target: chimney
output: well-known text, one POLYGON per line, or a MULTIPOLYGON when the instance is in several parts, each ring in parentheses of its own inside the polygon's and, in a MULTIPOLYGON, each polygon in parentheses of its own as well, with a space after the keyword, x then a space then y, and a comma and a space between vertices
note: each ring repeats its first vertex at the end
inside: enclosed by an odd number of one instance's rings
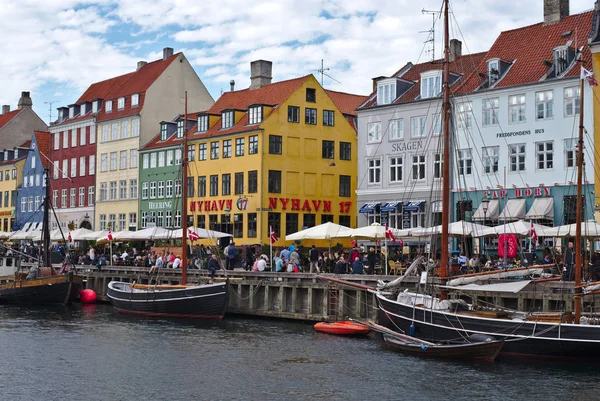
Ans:
POLYGON ((456 39, 451 39, 449 43, 449 61, 452 62, 462 55, 462 43, 460 40, 456 39))
POLYGON ((569 0, 544 0, 544 21, 543 25, 549 25, 561 21, 564 17, 569 16, 569 0))
POLYGON ((139 71, 142 67, 146 65, 148 63, 145 61, 139 61, 138 60, 137 65, 136 71, 139 71))
POLYGON ((166 46, 163 50, 163 60, 166 60, 172 56, 173 56, 173 48, 167 47, 166 46))
POLYGON ((3 105, 2 108, 2 114, 6 114, 10 112, 10 105, 3 105))
POLYGON ((30 96, 30 92, 23 91, 21 97, 18 102, 18 109, 22 109, 26 107, 32 107, 32 100, 30 96))
POLYGON ((235 82, 232 78, 232 80, 230 80, 230 91, 233 92, 235 87, 235 82))
POLYGON ((252 62, 251 63, 251 77, 250 75, 251 82, 250 89, 257 89, 262 87, 262 86, 271 84, 272 76, 272 62, 264 60, 257 60, 252 62))

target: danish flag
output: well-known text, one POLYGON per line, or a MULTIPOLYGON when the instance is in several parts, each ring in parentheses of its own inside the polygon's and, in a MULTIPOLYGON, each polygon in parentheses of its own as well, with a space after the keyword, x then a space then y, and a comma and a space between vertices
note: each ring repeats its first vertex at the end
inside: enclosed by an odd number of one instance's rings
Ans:
POLYGON ((71 243, 73 242, 72 237, 70 232, 69 231, 68 238, 68 242, 71 243))
POLYGON ((393 242, 396 242, 395 237, 392 231, 389 227, 387 223, 386 222, 385 231, 385 236, 386 240, 389 240, 393 242))
POLYGON ((194 231, 192 229, 188 228, 187 231, 187 235, 189 240, 194 241, 198 240, 199 239, 199 235, 194 231))
POLYGON ((276 234, 273 230, 271 225, 269 226, 270 230, 270 243, 272 244, 278 241, 278 238, 276 234))
POLYGON ((110 241, 112 241, 113 240, 113 236, 111 230, 109 230, 107 235, 107 239, 110 241))
POLYGON ((581 72, 580 79, 584 79, 587 80, 588 84, 591 86, 598 86, 598 83, 594 76, 592 72, 582 67, 581 72))
POLYGON ((535 245, 537 242, 537 234, 535 230, 533 222, 531 222, 530 235, 532 241, 535 245))

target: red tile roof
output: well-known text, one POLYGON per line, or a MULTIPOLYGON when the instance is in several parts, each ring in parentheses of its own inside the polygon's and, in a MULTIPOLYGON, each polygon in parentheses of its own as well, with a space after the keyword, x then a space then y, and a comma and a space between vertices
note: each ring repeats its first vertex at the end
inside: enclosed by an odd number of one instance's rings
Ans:
POLYGON ((0 129, 1 129, 6 125, 17 115, 21 112, 21 109, 16 109, 14 110, 4 114, 0 114, 0 129))
POLYGON ((135 72, 132 72, 102 81, 94 83, 88 87, 88 88, 80 97, 76 102, 76 104, 80 104, 84 102, 90 102, 95 99, 107 99, 108 96, 115 88, 120 86, 135 74, 135 72))
MULTIPOLYGON (((541 23, 508 31, 502 32, 491 47, 486 56, 479 64, 477 70, 481 74, 487 75, 487 60, 496 58, 513 63, 508 70, 494 86, 494 88, 500 88, 539 82, 548 73, 550 68, 544 64, 544 60, 553 61, 553 48, 566 45, 568 41, 573 40, 571 47, 575 49, 583 47, 582 57, 586 69, 592 70, 592 57, 586 42, 591 30, 594 11, 587 12, 566 17, 560 21, 549 25, 541 23)), ((473 74, 464 82, 459 91, 463 93, 475 90, 487 78, 477 74, 473 74)), ((580 72, 579 63, 574 63, 564 77, 571 77, 578 76, 580 72)))
MULTIPOLYGON (((140 148, 140 150, 145 150, 161 148, 179 145, 182 142, 183 138, 178 138, 175 132, 164 141, 161 141, 161 136, 162 135, 158 134, 151 140, 145 145, 140 148)), ((187 132, 195 132, 196 126, 195 124, 194 127, 187 132)))
POLYGON ((113 107, 112 112, 106 113, 104 107, 99 111, 97 121, 100 122, 125 117, 131 115, 138 114, 143 107, 146 90, 156 81, 169 65, 181 55, 181 51, 165 60, 161 59, 153 62, 147 63, 138 70, 130 74, 128 78, 122 83, 114 87, 105 97, 105 101, 113 101, 113 107), (138 106, 134 107, 131 106, 131 94, 140 94, 138 106), (117 108, 116 100, 121 97, 125 97, 125 105, 123 109, 119 110, 117 108))
POLYGON ((339 110, 342 114, 355 116, 357 115, 356 110, 363 102, 367 100, 368 96, 362 95, 351 94, 347 93, 334 91, 330 90, 326 90, 326 92, 339 110))
POLYGON ((40 153, 40 158, 43 168, 50 168, 50 163, 48 159, 50 157, 50 153, 51 145, 50 147, 51 139, 51 133, 44 131, 34 131, 35 136, 38 149, 40 153))

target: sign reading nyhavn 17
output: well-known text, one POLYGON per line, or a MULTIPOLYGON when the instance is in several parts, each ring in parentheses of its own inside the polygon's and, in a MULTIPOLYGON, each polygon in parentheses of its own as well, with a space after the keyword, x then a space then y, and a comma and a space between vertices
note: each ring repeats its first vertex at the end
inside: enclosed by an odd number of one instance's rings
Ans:
MULTIPOLYGON (((294 198, 279 198, 269 197, 269 208, 273 210, 279 209, 284 210, 298 211, 313 212, 331 212, 332 201, 326 200, 313 200, 294 198)), ((353 202, 347 201, 343 201, 339 203, 339 213, 349 213, 353 202)))

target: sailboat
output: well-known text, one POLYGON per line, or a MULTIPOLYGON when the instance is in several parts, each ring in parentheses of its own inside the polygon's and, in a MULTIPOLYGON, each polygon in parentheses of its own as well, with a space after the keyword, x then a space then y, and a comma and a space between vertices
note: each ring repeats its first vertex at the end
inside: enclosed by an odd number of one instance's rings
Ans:
POLYGON ((50 236, 49 223, 50 197, 49 170, 45 169, 46 190, 44 200, 44 219, 42 225, 42 250, 38 265, 31 268, 28 274, 17 271, 13 280, 0 285, 0 304, 39 305, 68 304, 77 298, 83 283, 82 277, 75 274, 66 260, 62 269, 57 273, 51 264, 50 251, 50 236))
POLYGON ((114 308, 121 312, 126 313, 157 317, 219 319, 223 318, 227 310, 228 302, 228 281, 196 285, 187 285, 187 239, 190 235, 188 230, 187 207, 187 143, 188 139, 187 118, 187 91, 185 97, 184 131, 182 147, 182 236, 181 265, 182 277, 180 285, 141 284, 113 281, 109 282, 107 295, 114 308))
MULTIPOLYGON (((406 291, 397 293, 389 284, 375 293, 377 302, 379 323, 394 331, 407 334, 432 342, 465 338, 475 334, 489 336, 505 342, 500 356, 515 354, 528 356, 545 357, 596 359, 600 358, 600 325, 594 325, 592 320, 581 316, 582 296, 597 292, 592 286, 587 292, 581 284, 583 256, 581 236, 582 208, 583 144, 584 80, 580 79, 580 115, 577 160, 576 247, 574 306, 574 316, 569 312, 558 315, 542 315, 492 310, 475 310, 463 300, 446 300, 447 289, 440 288, 440 297, 406 291)), ((449 115, 450 111, 449 84, 448 0, 444 0, 445 33, 444 81, 443 88, 443 139, 444 147, 442 215, 442 244, 449 244, 448 228, 450 204, 450 169, 449 156, 450 140, 449 115)), ((448 246, 442 246, 441 280, 446 283, 449 271, 448 246)), ((494 291, 503 291, 496 286, 503 284, 496 284, 494 291)), ((514 287, 515 283, 503 283, 514 287)))

